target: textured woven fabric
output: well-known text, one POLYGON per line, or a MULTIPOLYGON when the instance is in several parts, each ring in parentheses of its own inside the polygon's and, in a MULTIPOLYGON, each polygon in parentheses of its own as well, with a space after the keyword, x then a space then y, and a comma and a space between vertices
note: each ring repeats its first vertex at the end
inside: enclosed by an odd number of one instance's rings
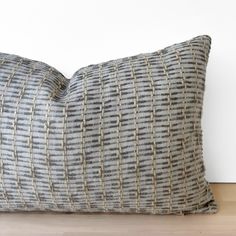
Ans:
POLYGON ((171 46, 159 51, 123 58, 85 67, 79 70, 68 80, 54 68, 44 63, 8 54, 0 53, 0 211, 45 211, 82 212, 107 212, 163 214, 214 213, 217 208, 208 183, 205 179, 202 152, 202 140, 201 119, 205 74, 211 39, 207 36, 200 36, 191 40, 171 46))

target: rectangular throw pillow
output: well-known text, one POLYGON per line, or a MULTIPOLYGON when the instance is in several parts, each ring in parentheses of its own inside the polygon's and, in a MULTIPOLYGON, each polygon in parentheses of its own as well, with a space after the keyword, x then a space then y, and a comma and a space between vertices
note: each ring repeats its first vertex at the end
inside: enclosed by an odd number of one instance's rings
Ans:
POLYGON ((170 46, 160 51, 123 58, 85 67, 79 70, 68 80, 54 68, 44 63, 9 54, 0 53, 0 211, 50 211, 73 212, 108 212, 164 214, 215 213, 217 208, 209 185, 204 176, 205 171, 202 154, 202 139, 201 120, 205 75, 211 41, 209 36, 200 36, 188 41, 170 46))

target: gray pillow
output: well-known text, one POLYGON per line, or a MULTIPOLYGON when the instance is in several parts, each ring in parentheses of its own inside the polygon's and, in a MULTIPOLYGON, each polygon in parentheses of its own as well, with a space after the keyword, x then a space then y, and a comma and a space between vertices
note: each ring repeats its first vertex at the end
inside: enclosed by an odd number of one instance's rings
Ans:
POLYGON ((182 43, 176 44, 159 51, 123 58, 85 67, 77 71, 69 80, 54 68, 44 63, 9 54, 0 54, 0 172, 0 211, 50 211, 73 212, 108 212, 164 214, 215 213, 217 208, 208 184, 204 176, 204 167, 202 155, 202 140, 201 119, 205 74, 211 40, 209 36, 200 36, 182 43))

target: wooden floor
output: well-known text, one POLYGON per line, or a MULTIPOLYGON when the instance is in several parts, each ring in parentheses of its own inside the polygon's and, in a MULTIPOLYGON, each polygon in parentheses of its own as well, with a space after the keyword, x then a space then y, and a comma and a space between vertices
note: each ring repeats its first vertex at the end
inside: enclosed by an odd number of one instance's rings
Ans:
POLYGON ((194 235, 209 236, 215 235, 222 236, 236 236, 236 184, 213 184, 211 185, 220 209, 218 213, 214 215, 199 215, 177 216, 161 216, 139 215, 112 215, 98 214, 92 215, 84 214, 65 214, 19 213, 0 213, 0 235, 7 236, 11 235, 34 236, 38 235, 42 236, 46 235, 55 236, 73 236, 78 235, 83 236, 109 236, 116 236, 120 235, 124 236, 141 236, 139 235, 148 236, 156 235, 165 236, 173 235, 184 236, 196 236, 194 235))

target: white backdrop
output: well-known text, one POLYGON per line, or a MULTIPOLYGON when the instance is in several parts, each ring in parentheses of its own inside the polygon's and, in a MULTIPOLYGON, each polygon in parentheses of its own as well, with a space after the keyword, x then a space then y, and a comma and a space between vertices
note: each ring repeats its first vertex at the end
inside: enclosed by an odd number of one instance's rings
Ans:
POLYGON ((212 46, 207 73, 206 88, 203 117, 204 139, 204 158, 207 171, 207 177, 209 181, 218 182, 236 182, 236 54, 236 16, 235 12, 236 6, 234 0, 218 1, 214 0, 130 0, 25 0, 0 0, 0 52, 17 54, 29 58, 43 61, 57 68, 69 78, 79 68, 87 65, 121 57, 133 55, 144 52, 151 52, 174 43, 184 41, 201 34, 209 34, 212 38, 212 46))

